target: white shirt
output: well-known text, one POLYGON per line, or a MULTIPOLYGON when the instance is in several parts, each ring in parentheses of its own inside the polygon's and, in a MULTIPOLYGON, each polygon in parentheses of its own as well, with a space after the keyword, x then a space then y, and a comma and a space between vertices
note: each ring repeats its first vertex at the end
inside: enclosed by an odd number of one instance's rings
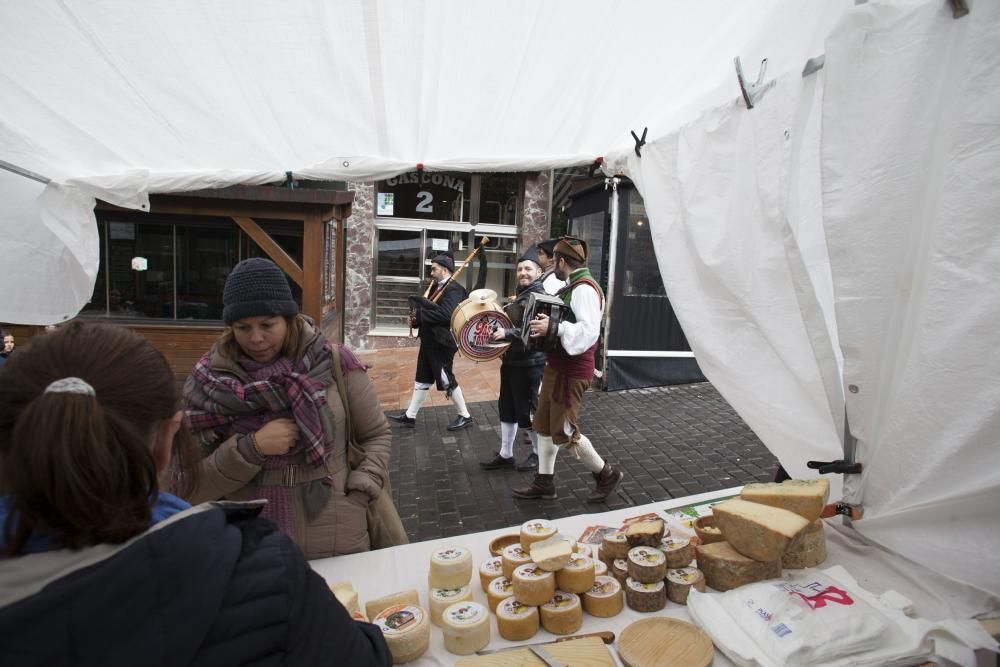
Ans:
POLYGON ((577 322, 562 321, 559 325, 558 335, 564 349, 570 356, 578 356, 596 343, 600 334, 600 327, 602 312, 602 306, 600 297, 595 289, 590 284, 580 284, 572 292, 570 300, 570 306, 577 322))
POLYGON ((566 282, 561 280, 552 272, 545 277, 542 282, 543 288, 547 294, 554 295, 567 284, 566 282))

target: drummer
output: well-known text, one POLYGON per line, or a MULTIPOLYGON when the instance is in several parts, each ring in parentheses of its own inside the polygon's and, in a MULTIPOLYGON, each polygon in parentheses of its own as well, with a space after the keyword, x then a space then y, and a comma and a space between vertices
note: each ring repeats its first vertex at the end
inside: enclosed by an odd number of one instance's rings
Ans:
POLYGON ((450 397, 459 414, 446 428, 451 432, 472 426, 473 421, 453 371, 453 362, 457 347, 451 332, 450 323, 453 311, 467 296, 465 288, 451 278, 455 268, 453 256, 447 252, 431 259, 431 276, 433 287, 426 297, 419 296, 413 297, 416 307, 414 323, 419 329, 419 347, 413 392, 408 409, 404 412, 387 415, 387 419, 411 428, 415 427, 417 413, 424 402, 432 385, 450 397))
POLYGON ((512 343, 504 355, 500 371, 500 386, 499 411, 501 426, 501 438, 500 449, 490 460, 480 462, 480 466, 486 470, 515 468, 519 471, 532 471, 538 468, 538 453, 537 434, 530 428, 537 404, 546 355, 542 350, 526 351, 521 338, 521 329, 525 307, 530 293, 546 293, 540 280, 542 273, 537 246, 532 244, 518 261, 516 272, 517 282, 516 295, 513 302, 505 309, 513 324, 513 329, 498 328, 492 337, 497 341, 508 341, 512 343), (526 429, 532 445, 532 453, 522 462, 515 465, 513 448, 519 426, 526 429))

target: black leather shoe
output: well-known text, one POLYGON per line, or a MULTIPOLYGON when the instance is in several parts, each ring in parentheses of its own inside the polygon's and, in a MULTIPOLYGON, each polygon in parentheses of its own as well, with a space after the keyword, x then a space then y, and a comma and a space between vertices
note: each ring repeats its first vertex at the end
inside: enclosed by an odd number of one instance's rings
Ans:
POLYGON ((475 422, 471 416, 465 417, 460 415, 446 427, 448 431, 454 431, 464 429, 472 425, 475 422))
POLYGON ((502 457, 498 451, 491 460, 480 462, 481 468, 485 470, 491 470, 505 468, 514 468, 514 457, 506 458, 502 457))
POLYGON ((404 412, 400 413, 388 414, 387 418, 391 421, 398 423, 411 428, 415 427, 416 422, 415 418, 411 418, 404 412))
POLYGON ((537 470, 538 466, 538 459, 537 454, 531 453, 523 462, 516 465, 516 470, 521 472, 528 471, 537 470))

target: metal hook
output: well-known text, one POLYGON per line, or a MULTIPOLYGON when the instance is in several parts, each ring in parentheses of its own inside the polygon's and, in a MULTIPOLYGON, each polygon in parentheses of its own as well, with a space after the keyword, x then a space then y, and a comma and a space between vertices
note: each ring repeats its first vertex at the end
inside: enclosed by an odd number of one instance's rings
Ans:
POLYGON ((644 127, 641 139, 636 134, 634 131, 630 131, 631 135, 635 142, 635 152, 637 156, 641 158, 641 154, 640 149, 646 142, 646 138, 648 127, 644 127))
POLYGON ((767 64, 767 58, 762 59, 759 73, 755 82, 750 84, 747 83, 744 76, 739 55, 734 60, 735 67, 739 84, 747 109, 752 109, 762 93, 763 85, 767 64))

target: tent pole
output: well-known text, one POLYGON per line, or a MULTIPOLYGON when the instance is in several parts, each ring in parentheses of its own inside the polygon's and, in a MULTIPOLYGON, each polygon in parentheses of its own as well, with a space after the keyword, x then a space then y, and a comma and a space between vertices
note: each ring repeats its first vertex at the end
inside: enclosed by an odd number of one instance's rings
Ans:
POLYGON ((618 187, 620 180, 616 175, 606 179, 605 184, 606 190, 609 186, 612 191, 611 200, 610 223, 609 254, 607 293, 605 295, 605 306, 603 318, 604 323, 603 330, 602 369, 601 381, 605 391, 607 387, 608 361, 608 351, 611 323, 611 315, 615 285, 615 276, 617 260, 617 246, 619 223, 619 207, 620 201, 618 187))
POLYGON ((48 185, 52 180, 46 177, 22 168, 2 160, 0 160, 0 168, 5 170, 36 181, 48 185))
MULTIPOLYGON (((857 440, 851 433, 849 424, 847 408, 845 404, 844 415, 843 438, 844 460, 847 463, 855 463, 856 450, 857 446, 857 440)), ((853 526, 853 522, 849 514, 845 514, 843 520, 844 525, 849 526, 853 526)))

